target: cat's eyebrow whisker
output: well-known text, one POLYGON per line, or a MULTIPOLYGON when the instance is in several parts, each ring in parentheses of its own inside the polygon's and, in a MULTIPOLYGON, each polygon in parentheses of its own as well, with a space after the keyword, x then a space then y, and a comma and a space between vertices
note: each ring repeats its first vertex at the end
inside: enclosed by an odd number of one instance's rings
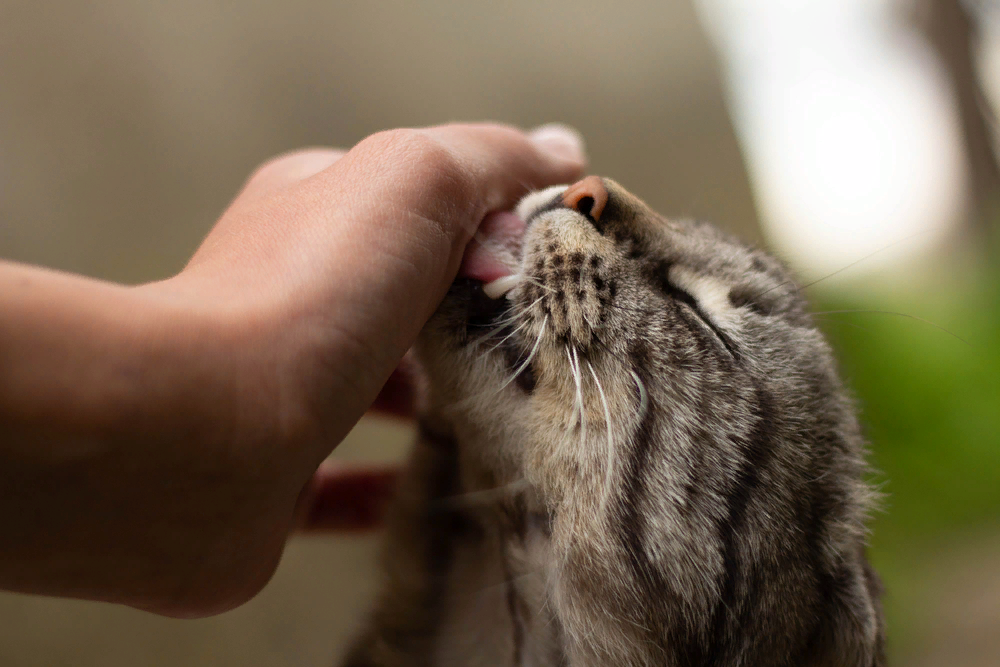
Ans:
MULTIPOLYGON (((845 266, 810 282, 796 287, 793 291, 799 292, 804 290, 852 268, 876 255, 919 236, 930 233, 929 229, 923 231, 919 231, 892 242, 850 263, 845 266)), ((796 284, 792 281, 785 281, 761 293, 759 296, 764 296, 770 292, 785 286, 796 284)))
POLYGON ((514 372, 512 376, 495 392, 498 393, 504 389, 519 376, 532 361, 540 346, 547 325, 548 315, 543 320, 535 343, 531 351, 526 359, 514 372))
POLYGON ((610 408, 603 388, 593 367, 589 360, 585 360, 588 366, 588 369, 596 384, 602 404, 605 415, 608 439, 605 487, 601 502, 601 514, 603 515, 606 508, 606 504, 611 494, 613 471, 614 456, 613 433, 610 408))
POLYGON ((873 333, 871 329, 864 327, 852 322, 848 322, 838 321, 833 319, 827 318, 823 318, 823 322, 829 322, 837 324, 837 325, 846 326, 857 329, 870 335, 873 333))
POLYGON ((913 239, 919 236, 928 234, 931 230, 924 230, 913 233, 886 245, 854 261, 839 269, 820 278, 805 284, 799 289, 803 290, 824 281, 845 271, 846 271, 880 253, 913 239))
POLYGON ((842 310, 823 311, 812 313, 815 316, 842 314, 875 314, 890 315, 909 318, 921 322, 941 331, 953 337, 966 345, 973 347, 971 343, 949 330, 933 322, 917 316, 905 313, 890 311, 867 309, 846 309, 842 310))

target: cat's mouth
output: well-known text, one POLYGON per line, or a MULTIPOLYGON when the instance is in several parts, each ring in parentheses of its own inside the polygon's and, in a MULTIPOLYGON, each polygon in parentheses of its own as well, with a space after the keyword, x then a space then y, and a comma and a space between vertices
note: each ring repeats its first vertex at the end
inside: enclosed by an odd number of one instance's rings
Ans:
POLYGON ((524 221, 513 212, 491 213, 482 223, 473 238, 467 246, 459 272, 459 277, 472 279, 488 284, 515 274, 519 262, 526 225, 524 221))
POLYGON ((528 360, 529 350, 525 349, 517 333, 524 328, 515 313, 515 303, 506 295, 523 281, 520 270, 526 225, 523 219, 515 213, 493 213, 486 218, 466 250, 458 277, 453 284, 452 292, 464 306, 466 340, 482 350, 502 355, 512 381, 524 391, 531 392, 535 384, 535 376, 528 360))
POLYGON ((474 327, 484 327, 501 323, 511 306, 510 302, 502 297, 522 280, 518 272, 526 226, 523 220, 514 213, 503 212, 490 214, 483 222, 466 249, 456 282, 455 287, 467 293, 468 323, 474 327))
POLYGON ((507 328, 511 322, 512 302, 504 296, 510 288, 504 286, 519 283, 516 265, 519 261, 525 226, 523 220, 511 213, 500 213, 489 215, 467 247, 458 276, 452 286, 452 292, 460 294, 464 307, 467 333, 478 339, 493 332, 507 328))
POLYGON ((457 307, 460 320, 458 332, 463 344, 471 346, 477 354, 500 355, 509 374, 509 380, 526 392, 532 392, 536 382, 534 371, 530 363, 531 349, 525 347, 518 333, 524 329, 524 322, 515 316, 515 303, 501 295, 499 299, 488 295, 483 281, 459 276, 452 285, 449 296, 453 309, 457 307))

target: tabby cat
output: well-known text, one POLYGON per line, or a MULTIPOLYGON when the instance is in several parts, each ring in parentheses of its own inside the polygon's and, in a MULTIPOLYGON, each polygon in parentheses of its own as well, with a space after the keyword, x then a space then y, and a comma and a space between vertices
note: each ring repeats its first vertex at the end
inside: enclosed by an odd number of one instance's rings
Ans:
POLYGON ((475 268, 457 280, 418 342, 420 433, 393 508, 385 557, 385 586, 367 630, 349 653, 344 667, 549 666, 734 666, 871 667, 884 665, 879 583, 865 556, 865 520, 875 495, 866 483, 863 441, 851 402, 837 377, 831 351, 809 316, 800 290, 779 262, 724 235, 708 224, 666 220, 611 180, 590 177, 570 187, 553 188, 527 196, 517 208, 518 232, 484 239, 481 248, 509 269, 485 286, 475 268))

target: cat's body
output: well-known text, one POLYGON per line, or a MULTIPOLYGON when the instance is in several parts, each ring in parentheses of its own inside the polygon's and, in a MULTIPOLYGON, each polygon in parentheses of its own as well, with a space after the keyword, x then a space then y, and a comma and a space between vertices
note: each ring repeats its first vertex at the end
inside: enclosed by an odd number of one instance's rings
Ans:
POLYGON ((421 430, 390 521, 385 587, 368 629, 345 662, 348 667, 504 665, 589 667, 595 665, 875 667, 885 663, 877 580, 864 558, 865 518, 873 495, 864 481, 863 443, 852 406, 840 384, 829 349, 807 315, 800 292, 778 262, 701 224, 666 221, 611 181, 590 178, 568 189, 552 189, 527 197, 517 211, 528 225, 522 240, 494 249, 522 279, 507 297, 493 302, 475 282, 459 279, 420 339, 421 430))

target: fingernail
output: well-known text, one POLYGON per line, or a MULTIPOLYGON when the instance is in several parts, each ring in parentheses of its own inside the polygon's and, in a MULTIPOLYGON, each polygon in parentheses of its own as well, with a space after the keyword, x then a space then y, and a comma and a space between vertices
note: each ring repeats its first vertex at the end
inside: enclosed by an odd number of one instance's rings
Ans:
POLYGON ((541 126, 533 130, 529 135, 532 141, 542 150, 559 159, 583 163, 585 160, 583 138, 577 131, 565 125, 554 123, 541 126))

